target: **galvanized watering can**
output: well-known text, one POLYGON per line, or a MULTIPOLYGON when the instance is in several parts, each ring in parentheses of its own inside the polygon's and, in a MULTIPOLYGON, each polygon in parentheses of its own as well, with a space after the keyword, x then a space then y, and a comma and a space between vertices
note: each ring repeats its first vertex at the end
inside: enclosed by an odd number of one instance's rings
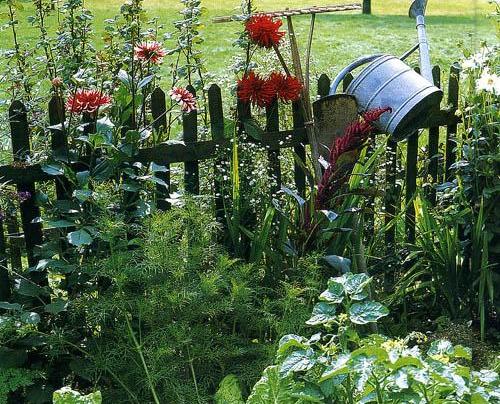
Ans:
POLYGON ((393 112, 383 114, 378 124, 378 129, 393 136, 395 140, 402 140, 423 126, 430 113, 439 107, 443 94, 441 90, 432 84, 433 82, 429 51, 425 28, 424 16, 427 0, 415 0, 410 9, 409 16, 416 18, 419 43, 400 58, 388 55, 380 54, 363 57, 353 62, 342 70, 332 83, 330 90, 330 95, 335 94, 339 85, 348 73, 361 66, 369 63, 349 85, 346 89, 346 93, 355 97, 360 111, 364 111, 378 107, 391 107, 393 112), (417 73, 403 61, 417 49, 419 49, 421 74, 417 73))

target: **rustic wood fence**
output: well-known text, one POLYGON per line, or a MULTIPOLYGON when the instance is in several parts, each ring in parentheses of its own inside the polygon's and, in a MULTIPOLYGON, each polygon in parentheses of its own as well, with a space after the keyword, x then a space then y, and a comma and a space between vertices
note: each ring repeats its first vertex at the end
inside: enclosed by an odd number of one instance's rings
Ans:
MULTIPOLYGON (((408 139, 405 150, 406 156, 397 155, 398 147, 394 141, 389 140, 386 147, 386 164, 379 175, 385 182, 382 186, 385 223, 389 225, 402 206, 407 206, 405 235, 408 241, 413 241, 415 237, 414 213, 411 201, 417 189, 417 178, 421 178, 421 183, 439 184, 448 178, 454 159, 455 136, 459 120, 455 114, 458 107, 459 83, 459 69, 453 65, 449 72, 447 94, 443 103, 447 106, 431 116, 428 127, 420 136, 428 135, 425 144, 426 164, 417 164, 419 153, 419 133, 415 133, 408 139), (440 128, 446 128, 445 141, 440 153, 440 128), (402 180, 405 185, 403 195, 399 184, 402 180), (418 167, 426 167, 419 172, 418 167)), ((151 162, 168 167, 174 163, 184 163, 184 179, 186 192, 197 195, 200 191, 199 161, 213 159, 216 165, 230 158, 229 154, 224 155, 221 151, 230 149, 231 140, 225 137, 225 125, 221 89, 215 84, 208 89, 208 107, 212 140, 198 141, 197 110, 183 116, 183 144, 162 144, 155 147, 141 149, 133 161, 151 162)), ((15 184, 18 192, 28 192, 32 195, 36 195, 37 185, 43 182, 55 182, 57 199, 62 200, 70 198, 72 192, 62 176, 52 176, 43 171, 40 165, 27 163, 26 158, 30 153, 30 133, 28 115, 25 107, 20 101, 15 101, 10 105, 9 113, 14 163, 0 167, 0 181, 15 184)), ((20 204, 19 221, 9 219, 5 224, 0 217, 0 302, 2 299, 2 286, 8 278, 6 270, 8 265, 17 270, 22 270, 24 254, 30 267, 37 264, 34 248, 43 243, 44 235, 42 225, 37 219, 41 214, 34 197, 20 204)), ((305 162, 307 139, 300 105, 292 104, 293 128, 280 130, 279 109, 272 106, 266 110, 266 128, 261 140, 255 141, 268 150, 269 170, 276 182, 273 187, 279 190, 281 179, 280 149, 293 148, 296 155, 305 162)), ((158 87, 151 96, 151 109, 155 130, 166 126, 166 95, 158 87)), ((67 140, 64 131, 51 129, 51 146, 54 154, 60 155, 68 152, 67 140)), ((55 96, 48 105, 50 125, 56 125, 64 121, 63 101, 55 96)), ((222 182, 216 175, 213 184, 216 214, 219 220, 223 220, 222 182)), ((294 176, 295 186, 300 194, 306 194, 306 179, 300 164, 295 163, 294 176)), ((328 95, 330 78, 323 74, 318 81, 318 96, 328 95)), ((167 192, 164 187, 158 187, 158 207, 163 210, 169 207, 165 199, 167 192)), ((385 243, 391 246, 395 240, 396 228, 392 225, 385 230, 385 243)), ((244 119, 250 115, 250 107, 239 106, 240 119, 244 119)), ((437 65, 433 70, 436 85, 440 85, 442 73, 437 65)), ((169 186, 171 181, 169 171, 156 174, 169 186)), ((428 197, 435 203, 436 195, 434 187, 429 187, 428 197)), ((347 77, 344 86, 353 78, 347 77)))

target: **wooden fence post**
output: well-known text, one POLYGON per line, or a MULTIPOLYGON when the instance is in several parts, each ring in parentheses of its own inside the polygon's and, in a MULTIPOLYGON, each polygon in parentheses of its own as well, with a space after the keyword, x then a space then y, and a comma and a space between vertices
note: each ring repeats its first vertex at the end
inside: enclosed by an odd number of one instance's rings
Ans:
POLYGON ((396 206, 399 201, 397 194, 396 187, 397 154, 397 142, 390 137, 387 142, 385 157, 386 181, 384 207, 385 205, 385 221, 386 229, 385 234, 386 254, 390 254, 394 251, 395 233, 396 229, 394 223, 390 224, 396 215, 396 206))
MULTIPOLYGON (((454 149, 456 145, 455 138, 457 131, 457 124, 447 125, 446 142, 445 173, 445 180, 448 181, 452 180, 451 166, 455 163, 455 156, 454 149)), ((448 87, 448 99, 447 104, 452 106, 452 111, 456 111, 458 109, 459 95, 459 78, 460 68, 457 64, 453 64, 450 69, 450 73, 448 87)))
MULTIPOLYGON (((294 162, 294 181, 299 195, 305 198, 306 188, 306 176, 304 170, 305 165, 306 167, 306 151, 305 146, 306 145, 302 144, 294 147, 295 159, 299 160, 294 162)), ((293 129, 304 128, 304 119, 301 104, 297 101, 292 103, 293 125, 293 129)))
MULTIPOLYGON (((185 162, 185 172, 184 176, 185 180, 185 188, 186 192, 195 195, 199 194, 199 165, 198 161, 185 162)), ((184 113, 182 118, 183 124, 183 140, 186 142, 197 142, 197 111, 196 109, 188 113, 184 113)), ((196 96, 195 88, 190 85, 186 88, 194 96, 196 96)))
MULTIPOLYGON (((34 251, 35 246, 42 244, 43 240, 42 225, 34 220, 40 216, 40 211, 35 202, 36 192, 35 183, 19 183, 16 190, 20 193, 29 193, 29 198, 20 204, 21 216, 29 266, 34 266, 38 262, 35 258, 34 251)), ((14 101, 9 108, 9 117, 11 132, 12 145, 14 160, 18 162, 24 162, 30 153, 29 127, 27 119, 27 112, 25 106, 19 101, 14 101)), ((40 274, 41 277, 45 277, 45 283, 46 279, 45 274, 40 274)))
MULTIPOLYGON (((212 84, 208 91, 208 102, 212 139, 216 141, 225 139, 225 130, 221 90, 218 85, 212 84)), ((224 204, 223 200, 224 196, 223 182, 221 180, 222 171, 228 169, 227 164, 227 160, 221 157, 217 157, 214 163, 214 181, 215 207, 216 219, 223 227, 223 229, 227 229, 227 223, 225 219, 224 204)))
POLYGON ((371 0, 363 0, 362 6, 362 13, 365 14, 371 14, 371 0))
MULTIPOLYGON (((153 121, 153 129, 158 134, 163 132, 167 129, 166 106, 166 96, 164 92, 161 88, 158 87, 154 89, 151 95, 151 110, 153 121)), ((164 211, 168 210, 170 208, 170 204, 166 199, 169 197, 171 184, 170 165, 166 164, 165 167, 167 171, 161 171, 153 174, 167 185, 166 189, 164 185, 156 184, 156 204, 158 209, 164 211)))
MULTIPOLYGON (((275 195, 281 188, 281 169, 279 157, 280 153, 279 150, 268 150, 267 154, 268 156, 268 165, 269 163, 268 172, 269 176, 271 179, 271 195, 275 195)), ((275 98, 275 101, 271 105, 266 108, 266 131, 271 132, 275 132, 279 131, 279 107, 278 102, 275 98)))
MULTIPOLYGON (((431 186, 428 193, 428 198, 433 207, 436 203, 436 191, 435 186, 438 182, 439 155, 439 134, 440 130, 439 126, 429 129, 428 136, 428 153, 429 159, 428 172, 428 176, 430 176, 431 182, 431 186)), ((439 66, 434 66, 432 71, 433 75, 434 83, 439 88, 441 84, 441 72, 439 66)))
POLYGON ((415 241, 415 210, 412 202, 416 191, 417 169, 419 131, 416 131, 407 138, 407 147, 405 178, 406 191, 405 198, 406 209, 405 216, 405 228, 407 241, 411 243, 415 241))
POLYGON ((318 85, 317 90, 318 96, 323 97, 327 96, 329 94, 331 82, 330 78, 325 74, 321 74, 321 75, 318 80, 318 85))

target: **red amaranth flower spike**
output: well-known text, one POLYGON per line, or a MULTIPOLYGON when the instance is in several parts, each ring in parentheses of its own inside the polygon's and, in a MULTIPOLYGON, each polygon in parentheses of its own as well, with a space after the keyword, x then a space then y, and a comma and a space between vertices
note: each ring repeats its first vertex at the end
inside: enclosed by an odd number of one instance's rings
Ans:
POLYGON ((138 44, 134 49, 134 56, 136 60, 143 62, 149 62, 153 64, 160 64, 166 55, 166 51, 162 47, 160 43, 155 41, 148 41, 138 44))
POLYGON ((259 107, 266 107, 270 105, 275 98, 276 92, 274 87, 271 81, 262 78, 254 72, 251 71, 238 81, 238 87, 237 94, 239 99, 244 102, 250 103, 259 107))
POLYGON ((271 16, 265 15, 255 15, 250 17, 245 24, 246 31, 251 41, 261 47, 268 48, 268 49, 278 45, 285 33, 284 31, 278 31, 282 24, 282 20, 274 20, 271 16))
POLYGON ((273 72, 268 79, 274 87, 278 99, 285 103, 296 101, 300 98, 301 93, 303 86, 299 79, 296 77, 284 74, 277 72, 273 72))
POLYGON ((181 105, 181 111, 188 113, 196 109, 196 102, 195 98, 191 92, 184 88, 174 87, 169 93, 172 99, 177 102, 181 105))
POLYGON ((386 112, 390 112, 391 108, 386 107, 369 110, 362 115, 363 119, 359 119, 347 126, 343 136, 335 139, 331 148, 328 160, 328 167, 326 168, 319 184, 315 204, 317 210, 328 209, 328 204, 335 192, 342 184, 346 182, 363 146, 364 146, 370 134, 375 128, 372 124, 379 119, 382 114, 386 112))
POLYGON ((73 94, 69 97, 66 103, 66 108, 70 113, 80 114, 84 113, 93 114, 101 107, 107 105, 111 102, 111 98, 97 90, 84 90, 80 89, 73 94))

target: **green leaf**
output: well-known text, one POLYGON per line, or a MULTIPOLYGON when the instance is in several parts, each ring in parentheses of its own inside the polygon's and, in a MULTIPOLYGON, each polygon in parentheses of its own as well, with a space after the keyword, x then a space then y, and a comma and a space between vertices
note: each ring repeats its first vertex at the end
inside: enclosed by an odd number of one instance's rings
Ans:
POLYGON ((301 372, 306 371, 312 368, 315 364, 314 351, 312 348, 309 348, 305 350, 300 350, 292 352, 282 363, 280 369, 280 374, 286 376, 292 373, 297 372, 301 372))
POLYGON ((137 89, 141 89, 147 85, 154 79, 154 75, 150 75, 145 77, 141 80, 140 80, 137 87, 139 88, 137 89))
POLYGON ((68 305, 68 301, 58 298, 60 299, 57 299, 53 302, 49 304, 45 305, 45 311, 47 312, 55 315, 60 313, 61 312, 65 311, 68 305))
POLYGON ((306 324, 311 325, 315 325, 324 324, 332 321, 335 319, 336 309, 336 305, 325 302, 319 302, 314 306, 311 318, 307 320, 306 324))
POLYGON ((359 324, 364 324, 371 323, 375 322, 382 317, 387 316, 389 312, 388 308, 378 302, 369 301, 365 301, 360 303, 354 303, 349 309, 349 316, 352 323, 359 324))
POLYGON ((293 404, 297 402, 292 396, 295 386, 293 380, 289 377, 282 378, 280 375, 278 366, 270 366, 265 369, 261 378, 255 385, 247 401, 247 404, 268 404, 272 403, 277 404, 293 404))
POLYGON ((102 396, 100 391, 95 392, 87 395, 83 395, 78 392, 73 390, 69 387, 63 387, 53 393, 53 404, 102 404, 102 396))
POLYGON ((344 286, 340 283, 336 282, 334 278, 330 278, 328 282, 328 289, 323 292, 320 296, 320 299, 332 303, 338 304, 342 302, 344 298, 344 286))
POLYGON ((42 171, 43 171, 47 174, 53 176, 59 176, 64 174, 64 169, 61 165, 54 163, 50 163, 52 164, 48 164, 41 166, 42 171))
POLYGON ((453 355, 455 351, 453 346, 451 342, 447 340, 437 340, 432 342, 430 347, 427 353, 429 356, 438 355, 453 355))
POLYGON ((69 243, 75 246, 80 247, 85 245, 89 245, 91 244, 93 240, 91 236, 88 232, 83 229, 82 229, 75 231, 71 232, 67 235, 67 239, 69 243))
POLYGON ((47 223, 49 227, 54 228, 66 228, 70 227, 75 226, 75 223, 65 220, 59 220, 55 221, 50 221, 47 223))
POLYGON ((253 138, 257 140, 262 140, 262 135, 263 137, 264 132, 263 130, 255 119, 251 118, 250 118, 243 121, 244 128, 246 133, 253 138))
POLYGON ((454 348, 454 357, 457 358, 463 358, 470 361, 471 359, 472 361, 472 353, 470 348, 462 346, 463 345, 456 345, 454 348))
POLYGON ((214 404, 244 404, 245 402, 243 398, 240 383, 237 377, 233 374, 229 374, 220 382, 219 387, 214 397, 214 404))
POLYGON ((16 311, 22 311, 22 307, 20 304, 16 303, 0 302, 0 309, 16 311))
POLYGON ((22 350, 15 350, 5 347, 0 346, 0 369, 20 367, 27 361, 27 355, 26 351, 22 350))
POLYGON ((333 360, 332 364, 327 366, 320 378, 320 382, 322 382, 340 374, 349 373, 349 368, 348 363, 351 357, 351 354, 340 354, 337 358, 333 360))
POLYGON ((284 336, 280 339, 278 348, 277 352, 278 356, 280 356, 287 352, 290 348, 294 348, 307 349, 309 346, 307 339, 301 336, 296 335, 292 334, 289 334, 284 336))
POLYGON ((351 267, 351 261, 350 259, 335 255, 329 255, 324 257, 324 259, 331 267, 340 271, 343 273, 349 272, 351 267))
POLYGON ((367 274, 363 273, 355 274, 349 273, 345 282, 344 287, 346 291, 351 297, 354 300, 361 300, 365 299, 368 295, 363 291, 369 283, 370 283, 371 279, 367 274))
POLYGON ((16 280, 15 288, 18 293, 24 296, 35 297, 45 296, 49 294, 46 289, 32 282, 25 279, 16 280))
POLYGON ((38 313, 32 312, 23 312, 20 317, 21 321, 27 324, 29 324, 36 325, 36 324, 40 323, 40 316, 38 313))
POLYGON ((74 197, 79 200, 80 203, 83 203, 90 199, 93 195, 93 193, 91 190, 79 189, 78 189, 73 192, 73 197, 74 197))

